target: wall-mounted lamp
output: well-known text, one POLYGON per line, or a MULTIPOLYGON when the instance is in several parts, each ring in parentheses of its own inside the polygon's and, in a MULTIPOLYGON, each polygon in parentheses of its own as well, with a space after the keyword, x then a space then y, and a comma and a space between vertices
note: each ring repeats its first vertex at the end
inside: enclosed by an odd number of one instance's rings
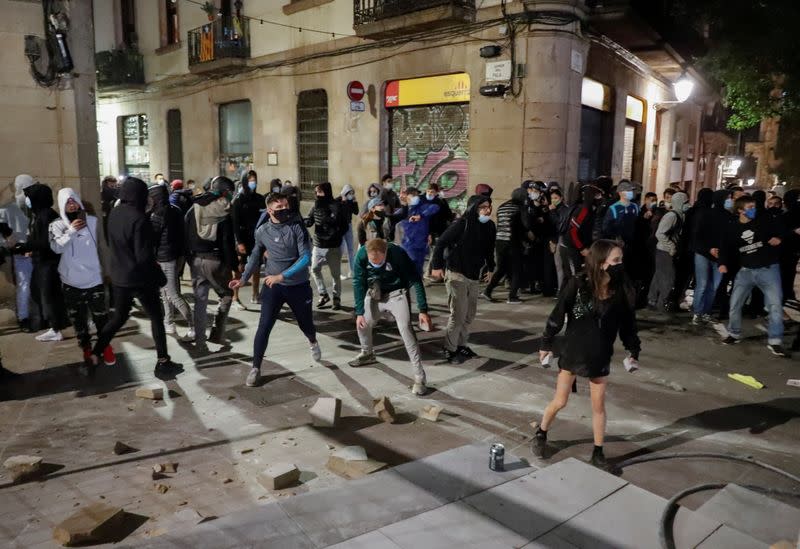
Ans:
POLYGON ((673 101, 665 101, 653 103, 653 108, 658 109, 663 105, 680 104, 688 100, 692 93, 695 85, 693 81, 686 77, 685 72, 677 81, 673 83, 673 88, 675 96, 677 100, 673 101))

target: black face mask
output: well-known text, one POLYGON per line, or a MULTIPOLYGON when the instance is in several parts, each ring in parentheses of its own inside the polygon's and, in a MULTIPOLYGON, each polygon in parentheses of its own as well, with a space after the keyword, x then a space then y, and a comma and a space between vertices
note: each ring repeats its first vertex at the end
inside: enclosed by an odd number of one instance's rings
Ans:
POLYGON ((282 209, 280 210, 275 210, 273 213, 274 217, 278 220, 279 223, 283 223, 289 220, 292 216, 292 211, 289 209, 282 209))
POLYGON ((69 221, 71 222, 77 219, 81 216, 81 210, 78 210, 74 212, 66 212, 66 216, 69 221))
POLYGON ((616 285, 620 283, 624 280, 625 272, 624 266, 621 262, 620 264, 610 265, 606 270, 610 278, 611 284, 616 285))
POLYGON ((383 219, 385 216, 385 212, 383 211, 376 211, 374 212, 373 213, 374 217, 378 218, 379 219, 383 219))

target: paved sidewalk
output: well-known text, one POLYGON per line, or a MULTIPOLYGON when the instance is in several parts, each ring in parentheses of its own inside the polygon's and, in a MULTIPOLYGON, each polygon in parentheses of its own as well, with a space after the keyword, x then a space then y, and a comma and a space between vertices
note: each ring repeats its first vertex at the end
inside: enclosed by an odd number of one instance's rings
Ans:
MULTIPOLYGON (((81 506, 100 501, 124 508, 134 519, 125 543, 149 540, 180 527, 174 513, 190 508, 205 516, 222 517, 276 501, 313 500, 315 492, 352 483, 329 472, 324 465, 333 449, 356 444, 364 447, 371 457, 395 467, 477 441, 488 455, 488 443, 502 441, 509 452, 544 467, 530 455, 531 420, 538 420, 552 393, 555 371, 542 369, 535 359, 539 336, 553 300, 532 298, 520 306, 480 303, 471 346, 483 357, 455 366, 440 361, 441 331, 420 334, 431 392, 421 399, 409 394, 412 372, 399 336, 389 323, 375 337, 381 363, 356 369, 346 365, 357 352, 357 338, 350 312, 316 311, 324 364, 313 364, 305 340, 287 313, 275 326, 263 370, 267 383, 253 390, 242 386, 250 364, 257 312, 234 313, 230 328, 231 347, 213 346, 210 355, 195 356, 171 338, 170 353, 187 371, 163 386, 171 391, 164 402, 154 403, 134 397, 135 387, 151 383, 154 354, 147 321, 137 316, 125 326, 117 343, 118 365, 101 369, 91 382, 76 373, 81 357, 74 338, 48 345, 10 328, 0 331, 0 342, 6 366, 25 375, 24 383, 0 388, 0 461, 17 454, 41 455, 52 471, 43 481, 13 486, 8 476, 0 478, 0 545, 15 547, 53 547, 52 527, 81 506), (303 473, 299 487, 270 493, 255 482, 257 473, 275 461, 296 463, 303 473), (337 429, 312 428, 307 409, 318 397, 328 395, 343 399, 343 424, 337 429), (371 412, 371 399, 384 395, 392 398, 401 420, 392 426, 379 421, 371 412), (157 492, 150 474, 153 463, 179 461, 179 472, 159 481, 170 486, 166 494, 157 492), (423 405, 434 403, 446 409, 436 424, 416 418, 423 405), (118 440, 140 451, 116 457, 111 451, 118 440)), ((660 319, 646 317, 640 320, 643 369, 632 376, 615 363, 609 388, 607 457, 620 459, 652 451, 709 451, 747 454, 800 474, 800 389, 785 386, 786 377, 800 377, 798 361, 770 358, 757 331, 751 327, 753 338, 734 348, 721 347, 714 331, 666 324, 660 319), (727 379, 729 371, 753 375, 767 385, 760 392, 727 379)), ((700 480, 776 485, 775 476, 740 465, 682 461, 638 466, 626 473, 627 480, 664 498, 700 480)), ((586 460, 592 448, 588 384, 582 383, 550 433, 556 451, 549 464, 571 457, 586 460)), ((432 312, 438 327, 446 322, 444 287, 429 287, 432 312)), ((711 496, 687 497, 688 507, 697 508, 711 496)), ((353 303, 348 292, 343 304, 353 303)))

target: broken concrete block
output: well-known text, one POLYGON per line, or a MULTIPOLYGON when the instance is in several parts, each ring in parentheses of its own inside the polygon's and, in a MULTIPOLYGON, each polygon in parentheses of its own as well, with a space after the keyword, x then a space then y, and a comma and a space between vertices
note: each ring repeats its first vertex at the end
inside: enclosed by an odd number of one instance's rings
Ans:
POLYGON ((160 464, 164 473, 175 473, 177 472, 178 464, 177 462, 168 462, 160 464))
POLYGON ((388 397, 384 396, 373 401, 373 409, 378 418, 387 423, 395 423, 395 411, 391 402, 388 397))
POLYGON ((300 471, 294 464, 280 463, 271 466, 260 473, 257 478, 258 482, 265 488, 269 490, 278 490, 289 487, 298 481, 300 476, 300 471))
POLYGON ((173 528, 175 524, 199 524, 208 520, 209 520, 209 517, 205 517, 192 508, 185 508, 173 514, 173 528))
POLYGON ((163 388, 156 386, 146 386, 137 388, 135 393, 138 398, 154 400, 163 400, 163 388))
POLYGON ((54 539, 63 545, 68 546, 85 543, 95 543, 107 541, 117 532, 124 518, 124 511, 120 508, 113 507, 100 503, 95 503, 80 509, 55 527, 53 533, 54 539))
POLYGON ((157 491, 162 494, 166 493, 169 489, 169 485, 159 483, 154 486, 156 490, 157 491))
POLYGON ((329 458, 327 464, 327 468, 338 475, 348 479, 357 479, 385 468, 387 464, 368 458, 365 449, 359 446, 350 446, 341 449, 333 453, 329 458))
POLYGON ((309 410, 312 420, 312 425, 316 427, 335 427, 340 417, 341 411, 341 400, 336 398, 328 397, 323 397, 318 399, 314 405, 309 410))
POLYGON ((3 465, 11 474, 14 481, 26 478, 35 477, 41 473, 43 458, 38 456, 24 455, 16 455, 5 460, 3 465))
POLYGON ((116 455, 120 455, 137 452, 137 449, 117 440, 114 447, 113 452, 116 455))
POLYGON ((420 418, 428 420, 428 421, 437 422, 440 414, 443 410, 442 406, 432 405, 427 405, 423 407, 422 411, 419 416, 420 418))

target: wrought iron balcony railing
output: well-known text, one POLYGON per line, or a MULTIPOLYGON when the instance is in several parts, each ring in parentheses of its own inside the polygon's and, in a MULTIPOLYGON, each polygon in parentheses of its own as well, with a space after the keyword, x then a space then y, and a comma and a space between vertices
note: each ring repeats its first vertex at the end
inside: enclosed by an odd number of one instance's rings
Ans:
POLYGON ((199 28, 193 29, 188 32, 188 51, 190 67, 199 64, 226 59, 244 59, 250 57, 250 41, 249 26, 247 18, 227 17, 220 17, 199 28))
POLYGON ((399 16, 409 15, 426 9, 442 7, 460 8, 470 10, 475 10, 475 0, 354 0, 354 26, 364 25, 399 16))

